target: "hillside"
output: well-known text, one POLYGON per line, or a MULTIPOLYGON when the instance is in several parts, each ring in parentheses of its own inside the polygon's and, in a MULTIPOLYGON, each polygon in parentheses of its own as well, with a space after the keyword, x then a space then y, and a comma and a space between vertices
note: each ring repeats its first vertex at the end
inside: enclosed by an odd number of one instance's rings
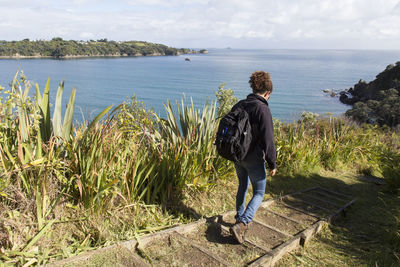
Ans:
POLYGON ((85 41, 68 40, 64 40, 61 38, 53 38, 51 41, 43 40, 30 41, 28 38, 21 41, 0 41, 0 57, 6 58, 31 57, 50 57, 57 58, 103 56, 146 56, 177 55, 197 52, 193 50, 180 48, 180 49, 169 47, 165 45, 141 41, 124 41, 126 42, 109 41, 105 39, 85 41))
POLYGON ((368 83, 363 80, 361 80, 351 88, 340 93, 340 101, 345 104, 352 105, 352 109, 347 111, 346 115, 361 123, 367 123, 383 125, 387 125, 391 127, 397 126, 400 122, 400 61, 394 65, 392 64, 387 66, 385 70, 377 75, 375 80, 368 83))
MULTIPOLYGON (((28 93, 32 88, 29 79, 21 73, 17 74, 7 89, 0 86, 0 222, 0 266, 39 266, 101 247, 132 239, 142 240, 143 235, 226 212, 235 208, 235 195, 238 185, 233 163, 218 156, 215 146, 215 132, 218 126, 217 114, 223 115, 235 101, 233 91, 221 88, 216 92, 217 102, 206 103, 202 109, 195 109, 193 101, 177 103, 175 108, 168 101, 165 106, 166 119, 161 118, 133 97, 112 110, 112 106, 107 107, 89 123, 73 124, 75 100, 80 94, 73 88, 65 110, 61 100, 65 82, 61 82, 57 92, 50 91, 50 79, 42 89, 37 84, 34 96, 28 93)), ((296 253, 283 260, 283 266, 295 266, 298 259, 309 262, 312 257, 319 265, 340 266, 394 266, 400 255, 400 197, 400 135, 386 128, 360 126, 341 118, 316 118, 305 114, 300 121, 294 123, 274 122, 278 174, 267 181, 267 198, 275 198, 307 188, 319 186, 357 197, 356 205, 344 220, 324 231, 302 258, 296 253), (371 178, 387 183, 379 186, 370 183, 371 178)), ((93 260, 87 266, 109 266, 93 260)), ((114 260, 110 254, 102 254, 103 258, 114 260)))

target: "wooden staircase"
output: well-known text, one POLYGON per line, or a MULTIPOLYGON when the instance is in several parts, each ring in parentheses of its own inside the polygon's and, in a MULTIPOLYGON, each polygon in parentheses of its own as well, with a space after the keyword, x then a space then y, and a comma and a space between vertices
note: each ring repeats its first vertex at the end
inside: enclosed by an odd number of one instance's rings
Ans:
POLYGON ((113 246, 54 263, 54 266, 85 266, 85 262, 90 265, 92 254, 101 253, 111 253, 110 257, 115 257, 114 266, 272 266, 286 253, 300 246, 304 246, 313 235, 320 231, 323 225, 328 223, 336 217, 345 214, 346 209, 355 201, 351 196, 320 187, 315 187, 263 202, 245 236, 244 244, 239 244, 229 232, 229 227, 233 226, 235 212, 233 211, 207 219, 203 219, 187 225, 183 225, 148 235, 136 240, 122 242, 113 246))

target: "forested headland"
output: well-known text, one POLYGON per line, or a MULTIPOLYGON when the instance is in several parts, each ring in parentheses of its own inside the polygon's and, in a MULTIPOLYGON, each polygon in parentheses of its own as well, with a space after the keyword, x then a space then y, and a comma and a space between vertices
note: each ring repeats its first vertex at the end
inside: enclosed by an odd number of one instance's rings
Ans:
POLYGON ((19 41, 0 41, 0 58, 25 58, 23 57, 34 58, 48 57, 55 58, 84 57, 109 56, 153 56, 176 55, 194 53, 203 53, 207 51, 203 49, 198 52, 197 51, 185 48, 175 48, 164 45, 142 41, 110 41, 106 39, 93 40, 85 41, 67 40, 58 37, 51 40, 37 40, 33 41, 26 39, 19 41))
POLYGON ((361 80, 351 88, 340 93, 340 102, 351 105, 353 109, 347 110, 346 115, 361 123, 366 123, 391 126, 389 127, 394 127, 400 124, 400 60, 395 65, 391 64, 386 67, 386 69, 377 75, 375 80, 368 83, 363 80, 361 80))

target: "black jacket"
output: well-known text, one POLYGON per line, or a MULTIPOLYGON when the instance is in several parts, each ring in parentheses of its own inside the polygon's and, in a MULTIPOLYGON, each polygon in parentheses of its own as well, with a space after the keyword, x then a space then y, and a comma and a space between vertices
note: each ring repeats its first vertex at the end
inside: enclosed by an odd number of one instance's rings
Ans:
POLYGON ((245 103, 245 109, 249 115, 250 123, 252 127, 252 142, 248 153, 244 160, 246 162, 250 162, 254 163, 267 161, 268 165, 271 170, 276 168, 276 152, 274 142, 274 131, 272 118, 270 110, 268 104, 267 100, 261 96, 256 94, 249 94, 245 100, 239 101, 245 103))

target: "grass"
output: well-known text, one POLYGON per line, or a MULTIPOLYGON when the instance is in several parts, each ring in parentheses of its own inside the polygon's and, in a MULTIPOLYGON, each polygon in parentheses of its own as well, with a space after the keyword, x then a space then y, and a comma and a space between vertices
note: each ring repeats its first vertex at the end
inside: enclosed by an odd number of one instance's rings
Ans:
MULTIPOLYGON (((23 265, 29 263, 40 265, 159 230, 234 209, 237 183, 232 164, 217 155, 213 144, 219 113, 228 110, 225 105, 233 94, 217 93, 218 103, 207 104, 201 109, 196 109, 192 102, 183 101, 174 107, 169 103, 165 105, 167 118, 160 118, 133 97, 111 112, 111 107, 106 108, 91 122, 70 127, 69 123, 75 95, 73 94, 62 125, 61 120, 60 94, 56 101, 56 110, 51 122, 47 88, 42 96, 38 89, 35 98, 29 98, 29 84, 24 76, 20 83, 14 82, 15 88, 1 95, 0 120, 0 258, 5 264, 23 265), (225 102, 223 110, 216 108, 225 102)), ((359 126, 341 118, 316 118, 306 113, 298 123, 286 124, 275 120, 278 176, 268 180, 267 199, 308 187, 319 185, 360 196, 355 208, 359 216, 348 222, 355 231, 374 229, 373 241, 379 237, 378 244, 388 250, 381 256, 372 251, 368 258, 358 256, 357 263, 368 264, 375 260, 381 264, 394 262, 400 246, 398 200, 397 195, 400 184, 398 163, 400 144, 396 131, 372 126, 359 126), (389 184, 385 187, 377 188, 356 178, 359 174, 384 177, 389 184), (366 224, 362 227, 363 221, 371 222, 373 226, 366 224)), ((330 240, 349 240, 345 226, 333 227, 324 232, 330 240)), ((354 237, 348 244, 361 245, 361 241, 354 237)))
MULTIPOLYGON (((400 200, 398 196, 387 193, 389 185, 377 185, 362 179, 364 175, 349 171, 344 172, 336 171, 323 171, 316 173, 304 175, 286 176, 282 174, 268 178, 265 199, 273 198, 317 185, 351 195, 358 199, 347 212, 345 217, 340 218, 330 225, 326 227, 303 248, 286 255, 283 259, 278 262, 278 266, 397 266, 400 262, 400 248, 398 238, 399 232, 400 200)), ((234 194, 237 184, 234 176, 233 180, 220 182, 206 194, 191 199, 191 206, 199 215, 213 215, 222 213, 229 210, 234 210, 234 194)), ((247 201, 252 196, 250 192, 247 201)))
MULTIPOLYGON (((400 262, 398 256, 400 252, 399 246, 393 235, 394 228, 398 231, 400 199, 394 195, 385 193, 387 186, 374 184, 362 179, 362 175, 352 172, 341 172, 323 171, 317 174, 290 176, 279 175, 275 177, 269 177, 266 191, 265 200, 317 185, 348 194, 358 199, 346 213, 346 217, 340 218, 317 234, 305 247, 288 254, 278 262, 278 266, 397 266, 400 262)), ((236 177, 231 179, 218 181, 210 190, 195 193, 192 189, 185 193, 185 198, 180 206, 182 212, 194 218, 219 214, 234 209, 234 198, 237 185, 236 177)), ((73 264, 77 266, 92 266, 92 259, 73 264)), ((96 257, 95 262, 101 265, 109 261, 101 261, 96 257)), ((118 257, 113 253, 109 258, 118 257)), ((247 199, 251 197, 251 191, 247 199)))
POLYGON ((357 200, 347 212, 345 217, 339 219, 327 227, 308 243, 305 248, 287 255, 279 262, 278 266, 313 266, 317 263, 322 266, 396 266, 400 263, 399 256, 400 252, 398 242, 394 242, 393 230, 398 228, 398 220, 400 199, 394 195, 383 193, 388 187, 368 182, 362 179, 362 175, 349 172, 342 173, 334 172, 325 172, 320 175, 303 176, 292 178, 278 177, 270 182, 270 190, 279 194, 305 187, 318 185, 334 189, 339 192, 344 192, 357 198, 357 200))

